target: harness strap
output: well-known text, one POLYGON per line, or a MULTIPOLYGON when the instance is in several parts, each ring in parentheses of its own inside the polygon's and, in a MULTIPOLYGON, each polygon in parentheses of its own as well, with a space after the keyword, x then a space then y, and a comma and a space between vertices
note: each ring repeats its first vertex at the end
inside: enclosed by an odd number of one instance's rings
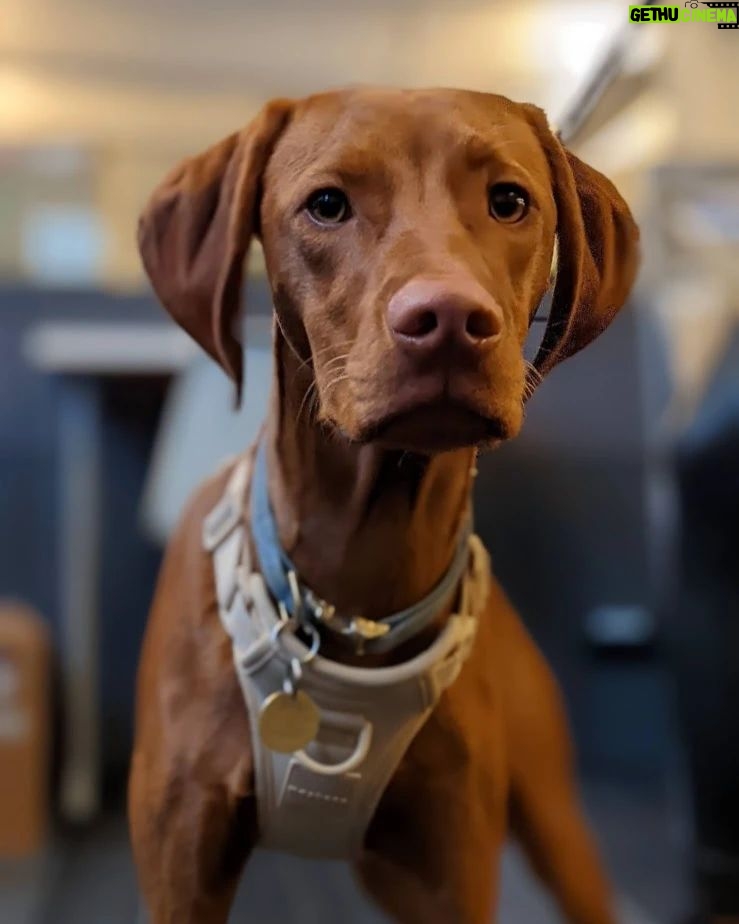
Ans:
POLYGON ((468 567, 463 579, 459 612, 452 616, 436 640, 417 657, 392 667, 366 668, 349 666, 317 656, 304 663, 299 687, 320 709, 320 728, 314 740, 304 749, 287 755, 269 750, 259 736, 257 719, 266 699, 281 688, 293 658, 305 662, 309 648, 290 631, 275 631, 281 621, 261 574, 252 569, 243 514, 253 456, 249 455, 236 464, 221 500, 204 522, 203 543, 213 556, 216 590, 222 623, 232 641, 234 664, 249 711, 261 845, 305 856, 348 859, 360 853, 368 825, 385 788, 415 735, 421 729, 444 690, 456 679, 473 644, 479 613, 489 593, 488 556, 476 535, 468 538, 468 567))

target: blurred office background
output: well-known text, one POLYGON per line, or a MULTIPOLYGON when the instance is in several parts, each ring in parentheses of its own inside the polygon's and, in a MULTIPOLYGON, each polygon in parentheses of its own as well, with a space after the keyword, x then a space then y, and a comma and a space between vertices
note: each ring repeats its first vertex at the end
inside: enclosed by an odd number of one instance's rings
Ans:
MULTIPOLYGON (((537 102, 558 122, 627 28, 617 78, 572 142, 578 153, 616 180, 643 225, 646 264, 632 302, 598 344, 554 372, 531 403, 524 435, 482 463, 476 514, 498 573, 557 672, 567 697, 588 807, 621 896, 624 921, 671 923, 690 910, 691 798, 668 645, 679 544, 673 450, 720 371, 739 311, 739 123, 732 95, 739 73, 739 35, 709 24, 629 26, 623 2, 545 0, 354 0, 350 2, 137 0, 5 0, 0 18, 0 601, 0 749, 0 816, 16 833, 0 845, 10 858, 0 861, 0 919, 8 924, 134 924, 137 902, 123 814, 136 660, 163 543, 190 484, 251 438, 269 381, 269 297, 257 253, 252 264, 246 410, 234 416, 227 385, 164 316, 146 287, 134 242, 137 215, 148 193, 175 162, 244 124, 265 99, 355 82, 464 86, 537 102), (49 797, 49 825, 34 802, 33 768, 40 766, 49 797)), ((296 920, 378 922, 341 870, 260 856, 247 875, 242 909, 262 924, 296 920)), ((503 922, 547 923, 555 916, 514 853, 506 861, 503 922)), ((687 633, 707 632, 697 608, 687 633)))

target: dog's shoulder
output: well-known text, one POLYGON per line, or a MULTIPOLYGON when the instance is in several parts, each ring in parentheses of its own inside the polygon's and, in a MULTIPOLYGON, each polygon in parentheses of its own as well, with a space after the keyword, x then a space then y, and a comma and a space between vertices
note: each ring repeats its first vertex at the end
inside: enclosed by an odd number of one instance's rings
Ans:
POLYGON ((242 793, 249 791, 251 771, 248 726, 237 676, 232 667, 232 645, 221 623, 216 594, 212 556, 203 545, 203 522, 224 495, 235 461, 200 484, 192 494, 167 544, 148 623, 138 678, 137 739, 158 762, 152 773, 159 773, 167 786, 173 779, 178 787, 191 774, 193 761, 197 762, 200 779, 211 780, 215 786, 227 781, 242 793), (218 748, 210 747, 215 729, 223 732, 218 748))

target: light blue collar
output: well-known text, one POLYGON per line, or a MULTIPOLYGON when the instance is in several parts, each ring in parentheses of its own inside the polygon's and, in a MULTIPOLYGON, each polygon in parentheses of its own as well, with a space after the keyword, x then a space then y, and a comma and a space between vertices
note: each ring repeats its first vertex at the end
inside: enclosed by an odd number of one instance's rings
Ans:
POLYGON ((327 629, 350 642, 358 653, 369 652, 376 653, 388 651, 427 628, 444 608, 452 602, 469 562, 469 540, 471 533, 471 517, 466 518, 454 557, 447 571, 430 593, 414 605, 380 620, 369 620, 359 616, 346 618, 338 615, 333 606, 319 598, 301 582, 294 564, 281 546, 268 492, 268 478, 265 440, 261 440, 257 448, 251 487, 251 531, 262 575, 268 589, 284 617, 298 626, 307 622, 315 627, 327 629))

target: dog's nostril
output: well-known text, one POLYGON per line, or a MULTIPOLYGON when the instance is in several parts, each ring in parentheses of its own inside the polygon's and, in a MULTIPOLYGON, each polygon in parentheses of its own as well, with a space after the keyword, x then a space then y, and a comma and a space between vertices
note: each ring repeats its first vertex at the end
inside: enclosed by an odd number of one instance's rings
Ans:
POLYGON ((497 335, 500 331, 500 325, 497 315, 493 312, 480 308, 470 312, 466 319, 465 330, 468 336, 476 340, 483 340, 497 335))
POLYGON ((415 320, 415 329, 409 332, 411 336, 415 336, 422 337, 432 332, 438 325, 438 320, 436 314, 431 310, 426 310, 418 314, 415 320))
POLYGON ((400 304, 392 303, 390 310, 390 324, 393 332, 407 338, 418 340, 422 339, 433 332, 439 325, 439 320, 433 308, 421 305, 406 305, 401 302, 400 304))

